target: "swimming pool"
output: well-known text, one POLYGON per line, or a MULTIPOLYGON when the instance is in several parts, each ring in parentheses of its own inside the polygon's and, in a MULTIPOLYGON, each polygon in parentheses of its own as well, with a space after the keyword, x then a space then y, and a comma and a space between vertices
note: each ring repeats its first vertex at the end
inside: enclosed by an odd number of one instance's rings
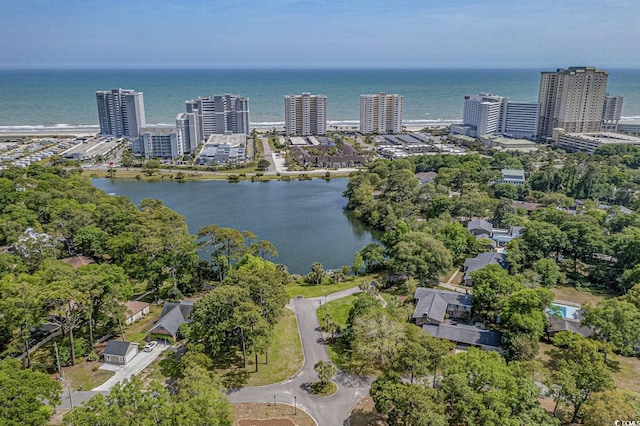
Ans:
POLYGON ((548 314, 556 313, 561 314, 562 318, 573 319, 579 319, 580 306, 578 305, 575 306, 562 304, 557 302, 551 304, 551 308, 547 310, 548 314))

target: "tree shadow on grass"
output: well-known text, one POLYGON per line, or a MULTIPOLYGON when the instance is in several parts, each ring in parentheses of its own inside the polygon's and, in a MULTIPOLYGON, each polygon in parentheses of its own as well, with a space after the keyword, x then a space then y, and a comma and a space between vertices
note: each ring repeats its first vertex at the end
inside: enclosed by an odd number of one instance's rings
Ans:
POLYGON ((223 386, 227 388, 231 392, 232 392, 246 385, 251 372, 242 367, 242 356, 239 354, 234 352, 230 352, 220 356, 215 360, 214 367, 217 370, 226 370, 220 372, 223 386))
POLYGON ((610 354, 606 362, 606 365, 611 372, 616 373, 620 373, 622 369, 621 370, 620 362, 616 359, 614 359, 610 354))

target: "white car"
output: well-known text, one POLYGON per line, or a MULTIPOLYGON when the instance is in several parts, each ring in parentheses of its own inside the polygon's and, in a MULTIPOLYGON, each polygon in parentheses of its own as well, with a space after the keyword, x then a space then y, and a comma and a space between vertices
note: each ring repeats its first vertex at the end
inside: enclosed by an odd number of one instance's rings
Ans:
POLYGON ((147 343, 143 350, 145 352, 151 352, 157 345, 158 344, 157 341, 152 341, 148 343, 147 343))

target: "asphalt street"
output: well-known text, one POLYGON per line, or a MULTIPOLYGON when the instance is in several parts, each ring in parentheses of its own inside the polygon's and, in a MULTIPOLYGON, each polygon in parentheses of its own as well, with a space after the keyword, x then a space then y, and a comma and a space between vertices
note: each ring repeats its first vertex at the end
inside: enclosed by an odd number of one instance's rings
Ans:
MULTIPOLYGON (((311 299, 297 298, 293 299, 289 306, 294 310, 298 323, 304 355, 304 363, 300 371, 292 377, 282 382, 276 384, 258 387, 248 387, 230 390, 229 398, 232 403, 247 402, 255 402, 272 403, 275 397, 276 402, 294 404, 308 413, 315 419, 319 426, 327 426, 346 425, 352 409, 359 400, 368 394, 371 378, 355 376, 338 370, 333 380, 338 386, 338 390, 334 395, 327 397, 317 397, 311 394, 308 389, 311 384, 319 379, 313 369, 313 365, 320 360, 330 361, 323 338, 316 312, 320 305, 325 302, 325 296, 311 299)), ((361 291, 357 287, 326 296, 326 302, 336 300, 361 291)))

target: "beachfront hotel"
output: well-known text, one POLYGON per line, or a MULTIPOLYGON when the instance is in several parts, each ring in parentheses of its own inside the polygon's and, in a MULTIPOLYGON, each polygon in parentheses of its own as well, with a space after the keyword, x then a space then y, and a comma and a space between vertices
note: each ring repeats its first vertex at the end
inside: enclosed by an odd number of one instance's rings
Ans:
POLYGON ((97 91, 96 96, 100 129, 100 134, 116 137, 122 137, 137 138, 139 128, 146 126, 143 93, 132 90, 118 89, 113 89, 110 91, 97 91))
POLYGON ((322 135, 326 135, 326 111, 327 99, 325 95, 312 95, 309 93, 303 93, 300 95, 289 95, 285 96, 285 131, 287 136, 299 136, 322 135))
POLYGON ((200 140, 200 130, 198 116, 194 113, 179 113, 176 117, 176 127, 180 133, 183 143, 185 153, 196 153, 200 140))
POLYGON ((403 106, 403 96, 396 94, 388 94, 383 91, 378 94, 366 94, 360 96, 360 133, 377 133, 381 134, 390 133, 396 134, 402 132, 403 106))
POLYGON ((602 122, 602 131, 618 132, 618 127, 619 121, 621 117, 624 98, 621 96, 613 96, 607 93, 605 99, 603 111, 602 122))
POLYGON ((212 97, 199 97, 198 99, 186 100, 185 105, 187 114, 193 114, 193 118, 198 122, 192 126, 197 127, 198 135, 198 142, 205 142, 212 134, 249 134, 249 99, 245 97, 241 97, 237 95, 226 94, 224 95, 215 95, 212 97))
POLYGON ((510 101, 508 97, 494 95, 486 93, 471 95, 466 95, 464 104, 463 121, 462 125, 451 125, 451 133, 475 137, 479 137, 485 135, 500 134, 516 138, 536 138, 539 116, 539 104, 535 102, 518 102, 510 101))
POLYGON ((538 132, 541 137, 551 138, 555 128, 561 128, 568 133, 576 133, 599 132, 601 128, 605 103, 608 75, 606 71, 598 70, 594 67, 586 67, 582 66, 541 72, 541 79, 539 93, 539 102, 541 106, 539 128, 538 132))

